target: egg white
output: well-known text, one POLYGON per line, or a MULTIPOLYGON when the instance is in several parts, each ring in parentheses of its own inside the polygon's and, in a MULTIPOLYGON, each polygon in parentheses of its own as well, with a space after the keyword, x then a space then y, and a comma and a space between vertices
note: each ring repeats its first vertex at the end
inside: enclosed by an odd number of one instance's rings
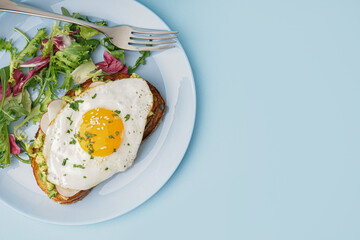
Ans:
POLYGON ((75 111, 67 104, 59 113, 55 119, 47 129, 43 153, 48 165, 48 174, 47 178, 51 182, 64 188, 83 190, 89 189, 97 185, 110 177, 115 173, 124 171, 132 165, 136 157, 140 144, 142 140, 147 118, 151 110, 153 103, 153 96, 146 81, 140 78, 131 78, 113 81, 89 89, 74 99, 74 101, 81 100, 85 101, 79 104, 79 111, 75 111), (74 135, 79 132, 82 116, 88 111, 97 108, 102 108, 121 111, 119 115, 123 122, 124 126, 124 131, 123 140, 119 148, 113 153, 105 157, 95 157, 91 159, 89 153, 83 150, 74 135), (76 139, 76 144, 69 144, 73 139, 76 139), (130 117, 127 121, 125 116, 129 113, 130 117), (85 168, 73 167, 79 164, 85 168), (65 166, 63 165, 64 159, 67 159, 65 166), (68 117, 73 121, 72 124, 68 117), (71 133, 67 133, 70 129, 71 133))

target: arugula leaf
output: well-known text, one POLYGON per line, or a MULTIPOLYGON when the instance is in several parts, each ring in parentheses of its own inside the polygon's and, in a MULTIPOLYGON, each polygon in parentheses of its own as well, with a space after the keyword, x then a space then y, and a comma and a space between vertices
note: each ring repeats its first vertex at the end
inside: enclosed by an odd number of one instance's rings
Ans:
POLYGON ((23 32, 17 28, 14 28, 14 31, 18 32, 20 34, 26 39, 27 43, 27 45, 30 41, 29 37, 23 32))
POLYGON ((53 99, 53 92, 51 88, 51 86, 47 86, 49 87, 45 90, 44 94, 44 98, 41 100, 40 105, 41 106, 40 110, 45 113, 48 109, 47 107, 49 104, 53 99))
POLYGON ((15 100, 11 100, 4 106, 3 107, 0 112, 0 122, 9 124, 13 121, 15 121, 19 119, 22 115, 27 115, 28 113, 23 107, 22 105, 15 100))
MULTIPOLYGON (((26 111, 30 113, 31 111, 31 106, 32 102, 31 99, 30 94, 25 88, 22 93, 21 103, 26 111)), ((19 93, 18 97, 20 95, 19 93)))
MULTIPOLYGON (((24 120, 18 124, 14 126, 14 134, 17 139, 25 139, 26 137, 25 135, 24 137, 21 130, 22 126, 26 125, 31 119, 41 118, 43 112, 41 112, 40 108, 40 104, 37 105, 37 106, 32 109, 30 113, 26 116, 24 120), (20 134, 19 132, 20 130, 20 134)), ((35 124, 35 119, 34 122, 35 124)))
MULTIPOLYGON (((84 17, 84 16, 78 13, 73 12, 73 14, 70 14, 70 13, 66 8, 62 7, 61 10, 63 15, 70 17, 76 18, 78 19, 92 23, 103 26, 107 26, 107 22, 103 20, 101 21, 91 21, 88 17, 84 17)), ((73 31, 75 31, 79 25, 70 23, 66 25, 73 31)))
POLYGON ((3 88, 2 98, 1 101, 0 106, 0 110, 2 109, 5 101, 6 93, 8 85, 9 73, 9 66, 7 66, 5 67, 0 69, 0 72, 1 84, 3 88))
POLYGON ((10 165, 10 146, 8 134, 7 126, 6 124, 2 124, 0 127, 0 168, 4 168, 10 165))
MULTIPOLYGON (((49 83, 53 82, 54 87, 57 87, 57 81, 56 79, 57 75, 54 68, 51 66, 53 65, 51 60, 50 59, 49 66, 46 71, 46 76, 42 78, 46 79, 42 82, 41 83, 41 87, 38 95, 34 102, 32 104, 33 107, 37 105, 40 101, 41 98, 46 91, 48 91, 47 93, 49 94, 49 90, 51 95, 51 92, 54 96, 55 95, 53 91, 53 86, 49 83)), ((43 76, 45 72, 45 69, 43 72, 43 70, 39 73, 43 76)), ((52 59, 52 57, 49 58, 52 59)))
POLYGON ((134 66, 133 67, 129 66, 128 69, 128 73, 131 74, 138 68, 140 64, 144 65, 146 63, 145 59, 150 56, 150 51, 141 51, 139 52, 143 55, 139 57, 136 62, 134 66))
POLYGON ((71 15, 67 9, 63 7, 61 7, 62 14, 65 16, 72 17, 71 15))

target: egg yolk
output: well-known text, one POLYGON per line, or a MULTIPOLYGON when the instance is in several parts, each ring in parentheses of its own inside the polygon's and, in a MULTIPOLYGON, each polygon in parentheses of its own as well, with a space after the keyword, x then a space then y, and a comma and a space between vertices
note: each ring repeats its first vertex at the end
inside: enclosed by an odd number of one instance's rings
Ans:
POLYGON ((87 152, 92 156, 97 156, 101 157, 110 155, 118 149, 122 141, 124 126, 122 120, 119 116, 120 111, 114 111, 102 108, 95 108, 85 113, 82 118, 82 122, 80 126, 80 130, 77 136, 79 142, 83 150, 87 152))

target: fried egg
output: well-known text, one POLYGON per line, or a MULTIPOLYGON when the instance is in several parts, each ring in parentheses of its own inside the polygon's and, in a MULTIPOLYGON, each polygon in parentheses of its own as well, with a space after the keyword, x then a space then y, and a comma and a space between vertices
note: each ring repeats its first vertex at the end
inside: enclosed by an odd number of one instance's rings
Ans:
POLYGON ((153 96, 146 81, 140 78, 128 78, 114 81, 88 89, 65 106, 47 128, 43 152, 48 166, 48 174, 47 179, 54 184, 66 189, 86 190, 92 188, 116 173, 124 171, 132 166, 143 138, 144 129, 153 104, 153 96))

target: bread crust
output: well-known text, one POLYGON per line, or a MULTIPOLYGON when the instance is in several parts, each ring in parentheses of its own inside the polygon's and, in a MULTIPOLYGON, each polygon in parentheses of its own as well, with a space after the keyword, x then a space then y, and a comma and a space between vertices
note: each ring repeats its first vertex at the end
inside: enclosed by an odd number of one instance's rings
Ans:
MULTIPOLYGON (((146 140, 155 130, 161 122, 163 117, 165 113, 166 107, 165 102, 159 91, 151 84, 147 82, 154 99, 153 105, 151 111, 153 114, 147 117, 147 123, 145 128, 143 137, 142 142, 146 140)), ((76 194, 70 197, 63 196, 59 193, 55 196, 50 199, 60 204, 71 204, 81 200, 90 193, 91 189, 87 190, 81 190, 76 194)), ((39 165, 36 163, 35 158, 32 158, 31 164, 36 181, 40 188, 49 196, 49 192, 46 184, 41 180, 40 175, 39 165)), ((130 78, 130 74, 118 73, 108 75, 103 75, 103 79, 112 81, 120 79, 130 78)), ((88 79, 87 81, 81 84, 82 89, 87 89, 90 85, 92 83, 92 79, 88 79)), ((75 95, 75 90, 70 90, 64 95, 74 97, 75 95)), ((40 150, 38 149, 33 149, 34 153, 40 150)), ((35 137, 39 135, 40 127, 35 137)))

